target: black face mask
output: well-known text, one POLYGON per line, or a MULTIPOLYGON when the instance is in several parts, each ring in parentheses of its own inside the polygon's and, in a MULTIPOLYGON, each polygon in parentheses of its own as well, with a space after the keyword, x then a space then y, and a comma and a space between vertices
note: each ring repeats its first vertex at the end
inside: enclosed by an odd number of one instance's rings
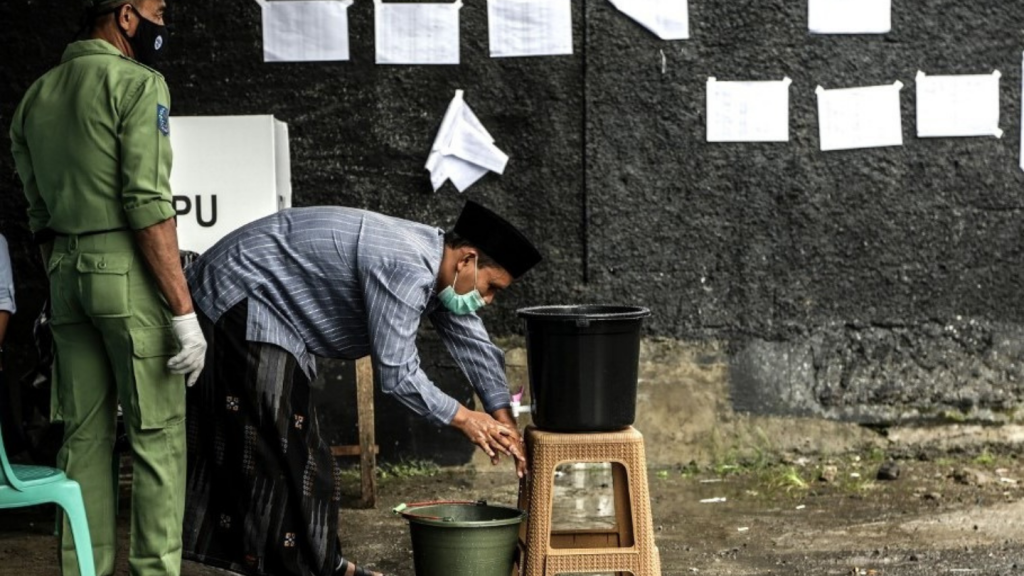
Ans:
POLYGON ((166 51, 168 32, 166 26, 157 24, 144 17, 134 6, 129 5, 139 18, 139 22, 134 36, 129 37, 123 29, 119 28, 132 47, 135 59, 140 63, 153 67, 166 51))

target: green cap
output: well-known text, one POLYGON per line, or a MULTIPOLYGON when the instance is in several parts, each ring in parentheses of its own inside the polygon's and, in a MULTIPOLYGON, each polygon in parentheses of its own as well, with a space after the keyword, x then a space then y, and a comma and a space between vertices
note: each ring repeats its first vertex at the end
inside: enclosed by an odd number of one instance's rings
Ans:
POLYGON ((84 0, 85 7, 95 10, 106 8, 110 8, 129 3, 131 0, 84 0))

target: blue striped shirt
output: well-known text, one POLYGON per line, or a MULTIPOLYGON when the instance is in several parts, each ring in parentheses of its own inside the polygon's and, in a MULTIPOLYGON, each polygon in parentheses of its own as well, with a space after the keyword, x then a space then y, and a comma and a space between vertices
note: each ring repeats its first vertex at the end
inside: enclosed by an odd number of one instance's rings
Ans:
POLYGON ((246 225, 226 236, 200 257, 186 272, 195 306, 214 321, 244 299, 248 299, 247 340, 278 345, 293 354, 311 379, 315 374, 315 356, 352 359, 370 355, 383 392, 390 394, 416 413, 443 425, 451 422, 459 403, 436 387, 422 370, 415 340, 422 316, 427 316, 463 372, 469 378, 488 413, 509 406, 509 393, 505 376, 503 351, 492 343, 478 315, 455 316, 440 305, 435 293, 437 275, 444 249, 443 233, 440 229, 367 211, 338 207, 292 208, 246 225))

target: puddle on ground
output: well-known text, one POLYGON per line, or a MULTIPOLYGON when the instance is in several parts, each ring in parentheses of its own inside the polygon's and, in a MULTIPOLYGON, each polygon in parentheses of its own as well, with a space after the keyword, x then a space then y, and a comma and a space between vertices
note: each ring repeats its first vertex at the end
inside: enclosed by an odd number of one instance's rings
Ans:
MULTIPOLYGON (((652 485, 652 503, 660 542, 665 549, 692 546, 707 539, 734 544, 747 541, 747 536, 759 534, 786 548, 787 543, 799 548, 804 545, 788 542, 793 539, 802 540, 831 527, 830 519, 838 515, 847 522, 879 522, 878 511, 864 505, 863 499, 871 496, 863 494, 841 499, 818 499, 812 490, 767 489, 754 477, 733 477, 684 480, 678 476, 674 478, 661 477, 654 473, 647 479, 652 485), (780 523, 793 525, 783 533, 774 533, 780 523), (684 526, 702 526, 701 530, 680 530, 684 526), (657 490, 670 485, 673 489, 657 490), (667 525, 669 530, 661 531, 667 525)), ((575 463, 561 465, 556 469, 552 522, 554 531, 591 530, 615 530, 616 516, 612 464, 575 463)), ((588 574, 561 575, 562 576, 615 576, 611 574, 588 574)))

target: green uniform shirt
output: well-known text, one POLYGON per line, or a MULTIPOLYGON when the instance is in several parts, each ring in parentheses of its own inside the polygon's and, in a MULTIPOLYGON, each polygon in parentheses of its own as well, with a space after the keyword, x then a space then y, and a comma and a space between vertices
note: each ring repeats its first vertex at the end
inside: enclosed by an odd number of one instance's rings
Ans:
POLYGON ((34 82, 15 112, 11 129, 12 150, 28 203, 29 224, 34 233, 47 227, 63 235, 128 228, 140 230, 175 216, 169 181, 172 159, 168 122, 171 96, 161 74, 130 59, 105 40, 94 39, 71 43, 66 49, 59 65, 34 82))

